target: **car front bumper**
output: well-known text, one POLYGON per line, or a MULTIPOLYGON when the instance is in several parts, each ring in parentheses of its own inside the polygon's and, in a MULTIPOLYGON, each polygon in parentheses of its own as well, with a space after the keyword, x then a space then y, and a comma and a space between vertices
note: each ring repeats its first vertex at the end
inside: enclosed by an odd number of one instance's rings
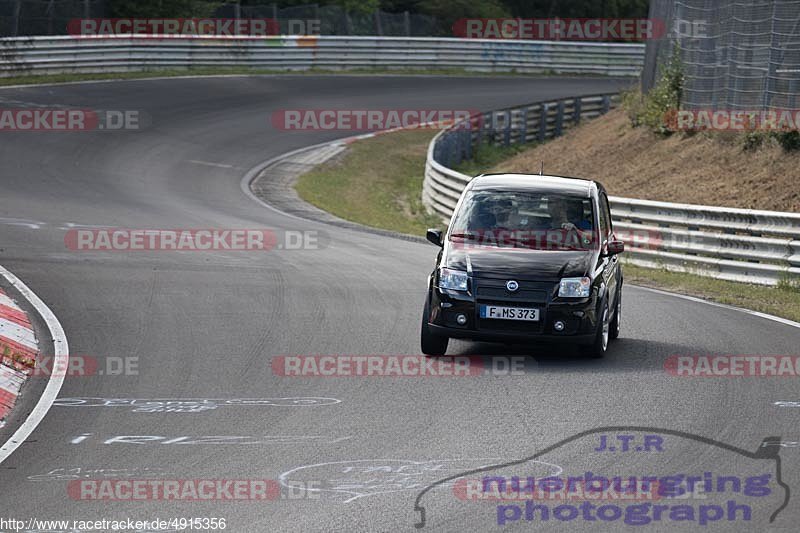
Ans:
POLYGON ((432 332, 447 337, 504 342, 533 340, 587 344, 594 340, 597 329, 597 296, 595 290, 590 297, 573 300, 560 299, 555 296, 556 285, 551 283, 528 283, 533 290, 520 291, 520 295, 505 295, 498 291, 474 291, 478 294, 432 288, 430 292, 430 314, 429 327, 432 332), (526 321, 480 318, 480 305, 497 305, 511 307, 539 309, 539 321, 526 321), (559 321, 565 325, 562 331, 555 330, 554 324, 559 321), (466 317, 466 324, 460 325, 457 320, 459 315, 466 317))

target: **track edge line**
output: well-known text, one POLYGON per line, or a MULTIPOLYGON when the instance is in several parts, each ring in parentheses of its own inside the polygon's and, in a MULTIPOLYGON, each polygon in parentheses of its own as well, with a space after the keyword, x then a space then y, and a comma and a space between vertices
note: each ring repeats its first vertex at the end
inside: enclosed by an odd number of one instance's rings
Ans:
MULTIPOLYGON (((69 357, 69 351, 67 339, 62 327, 56 316, 44 302, 23 282, 15 275, 0 265, 0 274, 19 291, 22 296, 31 304, 46 324, 51 336, 54 347, 54 356, 53 369, 68 369, 69 357)), ((61 389, 66 372, 51 372, 48 382, 38 401, 25 420, 9 439, 0 448, 0 465, 4 462, 33 432, 45 417, 61 389)))

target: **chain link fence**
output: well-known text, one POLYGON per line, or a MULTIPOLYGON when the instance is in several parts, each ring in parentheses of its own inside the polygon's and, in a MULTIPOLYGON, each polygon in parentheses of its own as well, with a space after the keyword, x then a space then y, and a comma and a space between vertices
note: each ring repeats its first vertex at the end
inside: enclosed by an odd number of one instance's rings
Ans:
POLYGON ((679 53, 684 70, 685 80, 682 107, 689 109, 740 109, 744 110, 797 109, 797 94, 800 87, 800 0, 651 0, 650 17, 664 20, 669 31, 665 38, 648 42, 642 78, 642 87, 646 92, 657 82, 659 65, 663 65, 672 53, 679 53))
MULTIPOLYGON (((339 6, 330 5, 320 6, 315 4, 280 8, 275 4, 240 6, 236 4, 225 4, 210 10, 206 15, 215 18, 265 18, 277 20, 282 34, 294 34, 303 33, 311 27, 315 27, 314 33, 325 35, 400 36, 436 36, 442 31, 435 17, 406 12, 396 13, 377 11, 370 13, 349 13, 339 6)), ((0 37, 66 35, 69 20, 84 18, 101 18, 110 16, 110 0, 0 0, 0 37)))

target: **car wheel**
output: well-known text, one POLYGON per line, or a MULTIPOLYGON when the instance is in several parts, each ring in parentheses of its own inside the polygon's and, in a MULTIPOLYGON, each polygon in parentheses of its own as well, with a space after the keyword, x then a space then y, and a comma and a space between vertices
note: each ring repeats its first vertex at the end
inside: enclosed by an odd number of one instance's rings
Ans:
POLYGON ((421 350, 423 354, 433 356, 440 356, 445 354, 449 343, 449 337, 438 335, 432 332, 428 326, 429 316, 429 299, 427 299, 424 307, 421 326, 421 350))
POLYGON ((610 334, 610 324, 608 304, 607 300, 603 305, 599 320, 594 342, 591 344, 585 347, 585 351, 591 358, 602 358, 605 354, 607 350, 610 334))
POLYGON ((621 324, 622 300, 622 291, 621 286, 618 292, 617 297, 617 301, 616 310, 613 318, 610 325, 610 330, 609 335, 611 339, 616 339, 619 337, 621 324))

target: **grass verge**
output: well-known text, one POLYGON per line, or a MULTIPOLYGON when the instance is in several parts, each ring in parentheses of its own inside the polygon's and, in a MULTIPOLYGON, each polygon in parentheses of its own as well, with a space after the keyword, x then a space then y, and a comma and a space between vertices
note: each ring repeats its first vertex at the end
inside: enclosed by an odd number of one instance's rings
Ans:
POLYGON ((800 287, 786 283, 781 283, 776 287, 772 287, 722 280, 694 275, 689 273, 672 272, 665 269, 653 269, 636 266, 625 261, 624 266, 625 282, 695 296, 722 303, 779 316, 800 322, 800 287))
POLYGON ((454 170, 470 176, 474 176, 486 171, 486 169, 499 164, 533 145, 527 145, 523 146, 515 145, 508 146, 481 144, 475 152, 471 160, 464 160, 460 164, 453 167, 454 170))
MULTIPOLYGON (((419 236, 424 234, 426 227, 443 227, 439 218, 426 213, 420 201, 425 156, 428 143, 436 132, 421 130, 388 134, 356 142, 341 156, 300 177, 296 189, 303 199, 342 218, 366 225, 419 236)), ((684 273, 639 267, 626 262, 624 266, 626 282, 691 295, 718 302, 776 315, 800 322, 800 287, 786 283, 773 287, 727 281, 684 273)), ((508 155, 503 149, 490 149, 482 154, 484 162, 508 155)), ((461 166, 461 172, 476 173, 484 170, 472 165, 461 166)))
POLYGON ((383 135, 356 142, 342 155, 320 166, 299 178, 296 189, 301 198, 316 206, 344 219, 375 227, 423 237, 428 227, 442 227, 439 217, 428 214, 421 203, 421 194, 425 156, 428 144, 437 131, 430 130, 416 130, 383 135))

